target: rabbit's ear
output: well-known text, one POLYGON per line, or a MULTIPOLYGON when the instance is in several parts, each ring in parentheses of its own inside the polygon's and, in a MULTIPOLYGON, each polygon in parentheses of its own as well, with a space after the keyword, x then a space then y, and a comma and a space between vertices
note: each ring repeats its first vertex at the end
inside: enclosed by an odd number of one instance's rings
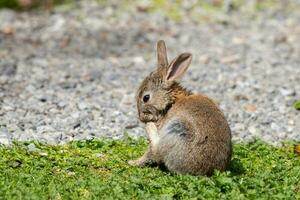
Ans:
POLYGON ((157 43, 157 54, 158 64, 158 68, 163 67, 167 67, 168 65, 167 52, 165 42, 163 40, 159 40, 157 43))
POLYGON ((173 81, 181 77, 187 69, 188 68, 190 64, 192 59, 192 55, 189 53, 182 53, 173 60, 170 64, 168 68, 167 74, 166 76, 166 80, 169 81, 173 81))

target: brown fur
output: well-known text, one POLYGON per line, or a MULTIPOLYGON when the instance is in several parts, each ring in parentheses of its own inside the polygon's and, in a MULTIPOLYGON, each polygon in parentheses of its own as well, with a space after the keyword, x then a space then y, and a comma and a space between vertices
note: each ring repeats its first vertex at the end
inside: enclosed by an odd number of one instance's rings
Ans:
POLYGON ((214 102, 206 96, 199 95, 195 95, 181 86, 175 80, 182 75, 187 68, 191 60, 191 55, 186 53, 179 56, 172 61, 170 65, 167 64, 167 58, 166 49, 163 41, 158 41, 158 68, 147 77, 145 79, 140 86, 136 97, 139 116, 140 120, 146 124, 146 130, 149 136, 150 142, 150 148, 140 159, 128 162, 133 165, 143 166, 150 162, 161 163, 165 165, 170 171, 181 174, 198 175, 210 175, 216 169, 221 171, 225 170, 231 158, 231 132, 227 122, 223 114, 214 102), (143 97, 148 94, 150 98, 147 102, 143 102, 143 97))

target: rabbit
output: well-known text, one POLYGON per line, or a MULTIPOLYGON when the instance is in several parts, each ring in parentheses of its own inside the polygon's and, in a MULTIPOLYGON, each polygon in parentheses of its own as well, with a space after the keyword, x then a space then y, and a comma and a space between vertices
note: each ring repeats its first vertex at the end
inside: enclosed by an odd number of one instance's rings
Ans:
POLYGON ((191 62, 193 56, 189 53, 183 53, 178 56, 169 63, 168 62, 165 42, 161 40, 157 42, 157 55, 158 61, 156 70, 151 73, 145 78, 139 87, 136 96, 139 121, 144 122, 150 145, 148 149, 140 159, 128 161, 130 165, 143 167, 148 164, 156 164, 163 165, 171 172, 176 174, 202 176, 203 175, 211 175, 214 170, 225 171, 230 161, 232 153, 231 130, 222 112, 214 102, 214 101, 207 97, 202 95, 196 95, 183 87, 177 82, 187 69, 191 62))

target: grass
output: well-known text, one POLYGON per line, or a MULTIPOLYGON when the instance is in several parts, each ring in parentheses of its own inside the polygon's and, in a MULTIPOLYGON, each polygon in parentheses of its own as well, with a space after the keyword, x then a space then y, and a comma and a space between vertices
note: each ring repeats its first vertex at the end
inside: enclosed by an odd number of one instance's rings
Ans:
POLYGON ((300 110, 300 100, 297 100, 294 104, 294 108, 297 110, 300 110))
POLYGON ((3 8, 8 8, 16 10, 22 10, 33 9, 42 8, 48 10, 50 9, 51 10, 54 6, 64 4, 68 4, 73 3, 76 1, 74 0, 28 0, 23 2, 27 2, 24 4, 20 3, 23 1, 18 0, 0 0, 0 9, 3 8))
POLYGON ((294 153, 292 144, 288 144, 278 148, 266 144, 259 141, 251 144, 235 144, 234 149, 234 156, 228 171, 222 173, 217 171, 210 177, 199 177, 175 175, 155 167, 138 168, 129 166, 127 160, 140 156, 146 148, 146 142, 142 139, 137 140, 129 139, 115 141, 111 140, 73 142, 62 146, 50 146, 35 143, 36 150, 28 151, 27 144, 16 143, 11 147, 0 147, 0 199, 132 199, 271 199, 300 199, 300 157, 294 153))

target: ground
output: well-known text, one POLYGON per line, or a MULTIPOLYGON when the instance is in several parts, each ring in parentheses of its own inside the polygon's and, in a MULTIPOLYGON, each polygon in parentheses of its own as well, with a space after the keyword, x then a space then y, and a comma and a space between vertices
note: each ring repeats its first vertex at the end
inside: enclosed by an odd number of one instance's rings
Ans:
POLYGON ((300 9, 299 1, 290 0, 279 6, 270 0, 263 1, 251 10, 236 5, 226 13, 222 9, 206 4, 197 5, 198 1, 184 1, 171 4, 166 1, 94 1, 68 1, 74 3, 55 6, 52 10, 36 9, 25 12, 1 9, 0 17, 0 143, 8 146, 0 146, 0 199, 182 199, 293 199, 300 199, 299 146, 294 146, 300 139, 300 111, 300 103, 295 103, 300 97, 300 9), (144 125, 138 121, 134 96, 138 86, 145 76, 155 68, 156 62, 155 51, 156 42, 162 38, 167 42, 169 59, 183 52, 192 52, 193 61, 181 83, 194 92, 208 95, 216 101, 224 112, 232 130, 234 146, 233 158, 226 172, 215 172, 212 177, 196 177, 175 175, 157 167, 138 168, 129 166, 126 161, 140 157, 145 150, 144 125))

